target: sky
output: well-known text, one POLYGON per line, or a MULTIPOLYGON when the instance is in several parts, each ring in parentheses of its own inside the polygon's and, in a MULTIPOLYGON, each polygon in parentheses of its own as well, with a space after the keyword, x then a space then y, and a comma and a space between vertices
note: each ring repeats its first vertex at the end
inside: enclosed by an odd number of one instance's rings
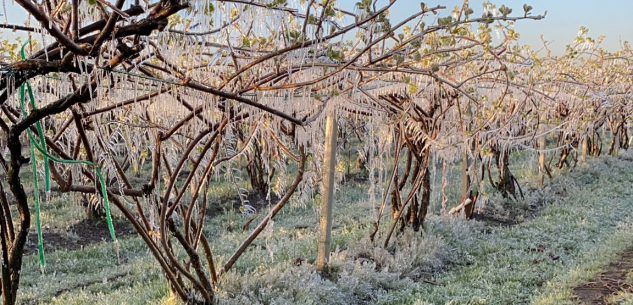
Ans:
MULTIPOLYGON (((522 14, 522 7, 525 2, 533 7, 533 14, 541 14, 547 11, 546 19, 538 21, 528 20, 517 23, 516 28, 521 37, 520 41, 531 46, 536 49, 542 48, 541 34, 548 43, 550 48, 556 55, 564 52, 566 45, 573 41, 580 27, 585 25, 589 30, 589 36, 596 38, 601 35, 607 36, 603 46, 610 51, 619 49, 623 41, 633 42, 633 0, 507 0, 503 1, 488 0, 499 7, 503 4, 513 9, 513 14, 522 14)), ((421 0, 397 0, 395 5, 390 11, 391 17, 396 20, 400 20, 412 13, 419 10, 421 0)), ((7 8, 7 16, 0 16, 0 23, 4 23, 7 18, 10 23, 23 24, 24 15, 23 10, 16 5, 13 0, 4 0, 7 8)), ((457 5, 461 6, 464 0, 425 0, 428 6, 443 5, 447 7, 445 14, 449 14, 453 7, 457 5)), ((475 15, 481 15, 481 8, 484 0, 469 0, 470 5, 475 11, 475 15)), ((338 0, 338 5, 351 10, 358 0, 338 0)), ((8 31, 0 29, 0 35, 5 36, 13 35, 8 31)), ((434 17, 430 17, 426 24, 431 24, 434 17)), ((379 0, 379 4, 384 4, 389 0, 379 0)), ((0 14, 4 14, 4 10, 0 7, 0 14)))
MULTIPOLYGON (((565 46, 573 41, 577 34, 580 27, 585 25, 589 30, 589 36, 595 38, 602 35, 607 36, 603 47, 612 51, 619 49, 623 41, 633 42, 633 0, 507 0, 503 1, 489 0, 489 2, 495 4, 499 7, 503 4, 513 9, 513 14, 523 15, 523 4, 527 3, 533 7, 533 14, 541 14, 547 11, 546 18, 539 21, 527 20, 517 23, 515 27, 517 31, 521 36, 521 42, 532 46, 537 49, 542 46, 541 34, 548 43, 550 48, 556 55, 564 52, 565 46)), ((414 10, 419 8, 419 0, 398 0, 391 11, 392 17, 401 19, 414 10)), ((463 0, 454 0, 434 1, 426 0, 425 3, 429 6, 444 5, 448 15, 454 6, 463 4, 463 0)), ((475 11, 476 16, 480 16, 483 0, 470 0, 469 4, 475 11)), ((349 3, 357 1, 351 0, 342 0, 349 3)))

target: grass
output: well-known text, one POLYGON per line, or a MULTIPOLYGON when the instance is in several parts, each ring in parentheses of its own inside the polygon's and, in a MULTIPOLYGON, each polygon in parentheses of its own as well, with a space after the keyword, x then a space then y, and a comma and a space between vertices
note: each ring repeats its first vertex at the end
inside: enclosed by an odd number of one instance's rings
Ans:
MULTIPOLYGON (((368 200, 368 184, 347 182, 337 191, 333 236, 332 271, 328 278, 323 278, 314 272, 315 266, 318 213, 318 197, 300 196, 280 214, 237 263, 232 271, 223 276, 217 291, 219 304, 573 304, 572 288, 590 279, 622 251, 633 245, 632 227, 633 175, 631 162, 604 156, 556 178, 542 190, 531 190, 522 202, 507 201, 491 193, 486 211, 524 221, 513 226, 430 215, 425 233, 406 232, 397 237, 388 249, 370 243, 367 237, 375 213, 374 204, 368 200)), ((119 258, 112 242, 99 243, 80 250, 47 252, 47 270, 40 274, 36 254, 26 257, 18 302, 31 304, 177 304, 152 257, 137 236, 120 240, 119 258)), ((205 232, 210 240, 220 265, 249 233, 241 230, 245 217, 231 210, 209 220, 205 232)), ((53 232, 60 232, 81 219, 81 212, 72 199, 59 197, 44 205, 43 222, 53 232)), ((536 175, 520 162, 514 173, 528 178, 530 186, 536 175)), ((222 194, 222 201, 229 197, 231 185, 219 184, 217 191, 222 194)), ((624 295, 614 304, 633 304, 632 296, 624 295)), ((459 181, 456 170, 450 169, 448 181, 459 181)), ((450 198, 457 198, 458 186, 448 190, 450 198)), ((434 198, 433 212, 439 212, 439 198, 434 198)))

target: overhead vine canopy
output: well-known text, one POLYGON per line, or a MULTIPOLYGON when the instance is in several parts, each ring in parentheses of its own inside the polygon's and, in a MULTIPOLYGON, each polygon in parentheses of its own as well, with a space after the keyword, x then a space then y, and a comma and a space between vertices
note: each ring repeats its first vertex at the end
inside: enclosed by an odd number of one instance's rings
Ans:
MULTIPOLYGON (((305 166, 309 155, 320 155, 325 114, 336 109, 339 117, 369 131, 362 137, 373 184, 388 185, 373 198, 382 198, 372 237, 378 232, 388 193, 393 192, 395 219, 407 217, 416 230, 423 224, 430 195, 428 169, 432 152, 451 162, 465 152, 468 158, 486 163, 495 158, 502 173, 507 167, 502 158, 512 150, 532 147, 536 138, 561 131, 568 138, 557 149, 567 147, 608 121, 617 136, 623 134, 631 113, 631 48, 608 54, 583 31, 564 57, 542 56, 519 44, 514 22, 543 19, 527 4, 520 13, 487 3, 478 17, 467 1, 447 14, 445 7, 421 4, 399 21, 388 16, 395 1, 359 1, 351 12, 334 1, 225 0, 211 1, 162 0, 158 1, 48 1, 15 0, 28 17, 26 25, 1 24, 0 28, 21 31, 20 44, 8 45, 0 70, 0 101, 10 160, 1 160, 8 177, 2 188, 18 203, 20 219, 11 218, 4 195, 2 224, 4 283, 13 285, 4 296, 7 303, 15 303, 21 260, 32 213, 20 177, 20 168, 30 160, 22 155, 23 135, 40 121, 43 130, 30 143, 40 148, 29 156, 31 162, 44 158, 34 171, 51 177, 54 192, 92 194, 103 189, 102 199, 109 198, 138 231, 161 266, 174 292, 183 300, 211 303, 218 276, 230 269, 240 255, 298 189, 307 193, 315 182, 313 172, 319 168, 305 166), (247 162, 248 169, 261 177, 251 181, 279 198, 274 207, 222 268, 217 268, 203 229, 209 184, 220 174, 229 177, 246 156, 256 156, 258 161, 247 162), (375 161, 407 151, 416 168, 399 176, 398 161, 390 171, 375 161), (17 93, 28 84, 32 89, 35 103, 27 105, 23 95, 17 93), (177 257, 175 247, 187 253, 186 263, 177 257), (412 190, 405 195, 403 186, 409 181, 412 190)), ((514 183, 502 180, 493 185, 515 196, 514 183)), ((472 163, 465 172, 473 179, 483 176, 472 163)))

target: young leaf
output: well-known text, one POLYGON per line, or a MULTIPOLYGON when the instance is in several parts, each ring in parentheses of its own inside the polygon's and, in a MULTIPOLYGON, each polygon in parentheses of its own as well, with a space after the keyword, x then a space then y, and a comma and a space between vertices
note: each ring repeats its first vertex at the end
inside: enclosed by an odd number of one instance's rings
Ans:
POLYGON ((452 17, 448 16, 450 17, 439 18, 438 20, 438 24, 441 26, 449 26, 452 22, 453 21, 452 17))
POLYGON ((523 7, 524 12, 525 16, 527 16, 533 8, 533 7, 527 4, 524 4, 523 7))
POLYGON ((507 7, 504 5, 503 5, 499 8, 499 12, 505 17, 506 17, 511 14, 512 10, 512 9, 507 7))

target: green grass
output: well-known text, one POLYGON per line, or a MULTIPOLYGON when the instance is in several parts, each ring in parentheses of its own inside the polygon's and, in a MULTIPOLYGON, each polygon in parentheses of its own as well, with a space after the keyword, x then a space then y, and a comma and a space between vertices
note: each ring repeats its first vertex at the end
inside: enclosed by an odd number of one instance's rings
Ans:
MULTIPOLYGON (((525 200, 517 203, 491 194, 485 210, 524 221, 516 226, 497 226, 478 221, 468 221, 431 214, 425 233, 406 232, 396 238, 388 249, 372 244, 367 237, 376 210, 368 198, 368 185, 350 182, 341 186, 336 195, 331 278, 324 279, 314 272, 315 266, 318 213, 318 197, 300 196, 281 212, 272 224, 240 259, 232 271, 223 276, 217 291, 219 304, 553 304, 571 304, 571 288, 589 279, 623 250, 633 245, 633 236, 627 233, 633 228, 632 162, 605 157, 556 178, 546 188, 529 192, 525 200), (534 209, 543 206, 535 215, 534 209)), ((107 242, 89 246, 81 250, 47 252, 47 270, 40 275, 36 254, 26 257, 18 302, 29 304, 171 304, 175 302, 153 258, 138 237, 121 239, 118 259, 113 242, 107 242)), ((246 218, 233 210, 209 220, 205 233, 210 239, 220 265, 248 234, 240 229, 246 218)), ((43 222, 54 232, 64 232, 65 228, 82 219, 81 210, 67 198, 57 198, 45 205, 43 222)), ((528 160, 513 167, 516 174, 527 178, 529 186, 535 178, 534 171, 523 165, 532 163, 528 160)), ((219 200, 225 200, 236 187, 227 183, 218 185, 219 200)), ((448 181, 459 181, 459 170, 450 168, 448 181)), ((451 198, 457 198, 459 187, 453 185, 449 191, 451 198)), ((439 197, 435 197, 433 211, 439 212, 439 197)), ((631 304, 630 296, 622 297, 622 304, 631 304)))

